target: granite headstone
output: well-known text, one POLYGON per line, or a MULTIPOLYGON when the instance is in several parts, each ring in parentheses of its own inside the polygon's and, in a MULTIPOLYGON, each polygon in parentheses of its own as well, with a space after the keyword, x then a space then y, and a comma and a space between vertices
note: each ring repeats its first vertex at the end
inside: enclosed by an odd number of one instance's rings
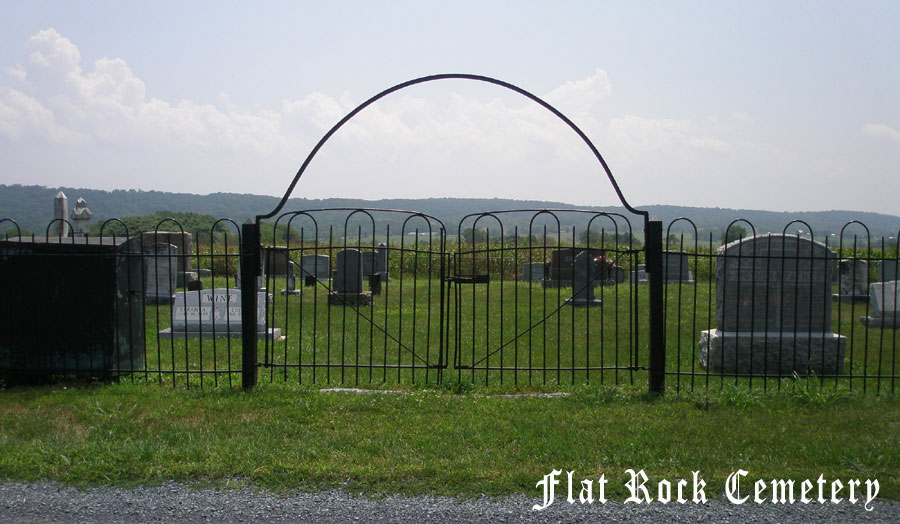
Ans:
POLYGON ((165 303, 169 304, 174 301, 176 289, 176 271, 178 255, 178 248, 171 244, 154 244, 143 256, 145 271, 146 292, 145 296, 147 304, 165 303))
POLYGON ((865 325, 872 327, 891 329, 896 329, 900 328, 900 281, 895 280, 886 282, 877 282, 870 285, 869 294, 869 317, 860 317, 860 321, 865 325))
POLYGON ((833 297, 842 301, 864 301, 868 300, 868 263, 864 260, 852 258, 841 260, 839 264, 839 272, 840 276, 839 285, 839 293, 833 297))
POLYGON ((847 338, 831 332, 831 276, 833 253, 822 244, 799 236, 772 235, 747 237, 719 248, 716 266, 716 329, 702 331, 699 344, 701 364, 714 372, 789 376, 793 373, 833 374, 842 372, 847 338))
POLYGON ((877 282, 886 282, 900 280, 900 270, 900 260, 892 259, 886 259, 877 261, 877 282))
POLYGON ((574 258, 573 291, 573 296, 565 302, 574 306, 598 306, 602 304, 601 300, 594 297, 594 286, 598 283, 596 280, 596 266, 593 258, 587 251, 583 251, 574 258))
MULTIPOLYGON (((241 289, 219 289, 178 292, 173 303, 171 315, 172 327, 159 331, 159 337, 186 336, 190 338, 219 336, 238 337, 242 336, 242 318, 241 289)), ((264 292, 258 292, 256 324, 258 336, 263 337, 266 333, 267 300, 264 292)), ((269 337, 276 340, 281 340, 281 328, 268 328, 269 337)))

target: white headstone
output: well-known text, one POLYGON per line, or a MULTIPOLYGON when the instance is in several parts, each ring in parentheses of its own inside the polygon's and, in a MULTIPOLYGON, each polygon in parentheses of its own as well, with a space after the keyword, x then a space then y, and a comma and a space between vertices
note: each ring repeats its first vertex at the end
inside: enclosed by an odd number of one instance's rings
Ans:
POLYGON ((143 256, 145 269, 146 299, 148 304, 161 303, 172 303, 175 297, 178 248, 171 244, 156 244, 143 256))
POLYGON ((51 230, 51 235, 59 237, 67 237, 69 233, 69 228, 67 220, 68 211, 67 206, 67 198, 63 191, 59 191, 54 198, 54 221, 51 230))
POLYGON ((80 237, 84 237, 88 236, 90 228, 89 223, 92 217, 92 213, 87 206, 86 201, 82 198, 78 198, 72 212, 71 217, 74 231, 73 236, 80 237))
POLYGON ((867 326, 891 329, 896 329, 900 328, 900 282, 896 281, 871 283, 869 290, 869 316, 860 318, 860 321, 867 326))
MULTIPOLYGON (((180 292, 175 295, 171 316, 172 327, 159 331, 160 337, 185 336, 190 338, 220 336, 240 337, 242 333, 242 315, 241 290, 220 288, 216 289, 180 292)), ((257 305, 256 325, 258 336, 264 336, 267 311, 267 300, 264 292, 258 292, 257 305)), ((281 328, 269 328, 268 333, 270 338, 281 339, 281 328)))

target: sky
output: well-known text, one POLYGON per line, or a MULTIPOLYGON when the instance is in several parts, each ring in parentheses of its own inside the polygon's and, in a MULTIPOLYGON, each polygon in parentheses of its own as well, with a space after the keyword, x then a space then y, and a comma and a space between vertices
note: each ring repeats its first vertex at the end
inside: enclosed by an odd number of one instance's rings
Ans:
MULTIPOLYGON (((497 78, 531 92, 561 111, 591 139, 609 166, 629 205, 659 204, 786 211, 849 210, 900 214, 900 2, 766 1, 651 2, 637 1, 328 1, 216 1, 0 1, 0 183, 197 193, 232 192, 281 196, 317 141, 346 114, 376 93, 407 80, 437 73, 469 73, 497 78)), ((397 91, 362 111, 328 141, 312 161, 290 196, 366 198, 486 197, 547 200, 595 207, 621 204, 602 167, 582 140, 553 114, 527 98, 498 86, 466 80, 441 80, 397 91)))

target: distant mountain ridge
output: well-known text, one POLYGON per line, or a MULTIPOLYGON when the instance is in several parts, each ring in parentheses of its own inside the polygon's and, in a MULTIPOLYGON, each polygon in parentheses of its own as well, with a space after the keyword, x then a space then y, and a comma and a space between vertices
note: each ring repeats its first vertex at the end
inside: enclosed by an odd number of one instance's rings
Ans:
MULTIPOLYGON (((230 218, 239 223, 273 210, 281 198, 271 196, 225 193, 202 195, 154 191, 120 190, 110 191, 67 187, 51 188, 40 186, 0 185, 0 218, 13 218, 23 229, 42 234, 52 217, 54 195, 61 190, 68 196, 70 211, 77 198, 84 198, 94 215, 94 222, 119 217, 145 215, 159 211, 186 212, 211 215, 217 218, 230 218)), ((800 220, 788 232, 795 233, 799 229, 812 229, 817 240, 833 233, 839 234, 844 225, 856 219, 867 226, 874 242, 880 236, 897 237, 900 230, 900 217, 870 212, 844 211, 780 212, 740 209, 707 208, 661 205, 637 206, 663 221, 665 229, 678 217, 689 217, 698 228, 700 240, 705 240, 711 235, 715 241, 732 221, 746 218, 755 228, 757 233, 772 232, 780 233, 791 221, 800 220)), ((450 234, 454 234, 461 218, 472 213, 518 209, 586 209, 621 213, 630 219, 635 233, 640 233, 643 227, 639 218, 620 207, 579 207, 559 202, 486 198, 446 198, 369 200, 338 198, 323 199, 292 198, 285 206, 285 211, 339 207, 399 209, 421 212, 441 219, 450 234)), ((866 235, 861 227, 853 226, 845 235, 866 235)), ((687 223, 680 220, 681 227, 673 227, 673 232, 680 231, 687 223)), ((750 228, 744 221, 737 223, 749 232, 750 228)), ((3 223, 0 228, 4 231, 9 223, 3 223)))

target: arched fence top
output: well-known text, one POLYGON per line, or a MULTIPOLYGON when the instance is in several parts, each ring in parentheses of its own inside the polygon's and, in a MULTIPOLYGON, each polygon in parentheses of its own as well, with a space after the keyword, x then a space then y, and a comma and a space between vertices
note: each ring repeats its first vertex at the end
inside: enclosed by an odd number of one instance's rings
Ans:
POLYGON ((393 86, 375 95, 359 105, 347 114, 324 135, 313 148, 298 170, 282 198, 275 209, 266 214, 256 216, 257 225, 264 219, 270 218, 280 212, 286 204, 300 178, 318 152, 331 137, 347 122, 367 107, 385 96, 408 87, 428 82, 451 79, 479 81, 499 86, 510 90, 522 95, 543 107, 561 120, 575 132, 589 148, 602 167, 606 175, 622 205, 630 212, 644 217, 645 225, 649 220, 649 212, 636 209, 627 202, 610 169, 597 148, 582 130, 561 112, 547 102, 527 91, 510 83, 490 77, 472 74, 452 73, 425 76, 410 80, 393 86))

